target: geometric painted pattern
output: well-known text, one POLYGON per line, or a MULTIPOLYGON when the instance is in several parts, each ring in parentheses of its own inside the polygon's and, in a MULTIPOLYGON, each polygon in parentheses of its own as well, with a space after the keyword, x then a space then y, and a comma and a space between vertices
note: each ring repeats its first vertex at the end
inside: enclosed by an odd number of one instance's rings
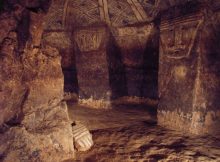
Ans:
POLYGON ((68 5, 66 11, 66 18, 67 24, 65 25, 78 26, 88 26, 98 22, 100 22, 100 15, 99 8, 97 0, 69 0, 68 5))
POLYGON ((108 4, 109 14, 112 26, 124 26, 138 22, 138 21, 134 13, 133 12, 131 7, 126 0, 108 0, 108 4))
MULTIPOLYGON (((159 2, 157 1, 159 0, 138 0, 139 3, 143 5, 142 6, 144 9, 149 20, 150 19, 151 19, 155 17, 157 13, 157 10, 155 10, 159 2)), ((165 0, 164 1, 165 3, 165 0)))
POLYGON ((47 25, 47 29, 56 30, 63 29, 65 25, 65 27, 71 27, 69 28, 78 27, 89 26, 93 24, 105 23, 111 26, 120 27, 138 23, 141 22, 149 22, 155 18, 160 10, 163 10, 176 4, 183 3, 190 0, 129 0, 54 0, 49 12, 47 25))
POLYGON ((46 29, 49 30, 62 30, 64 26, 63 26, 62 22, 64 9, 62 8, 64 8, 65 0, 61 0, 63 1, 56 1, 56 3, 53 3, 50 8, 46 19, 47 19, 46 22, 46 29))

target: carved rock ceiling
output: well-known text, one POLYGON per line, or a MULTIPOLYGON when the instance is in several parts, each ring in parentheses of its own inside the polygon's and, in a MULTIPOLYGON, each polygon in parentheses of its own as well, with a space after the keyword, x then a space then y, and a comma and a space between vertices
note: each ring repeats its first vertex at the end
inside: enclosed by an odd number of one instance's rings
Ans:
MULTIPOLYGON (((104 23, 115 27, 131 25, 133 24, 152 21, 157 16, 159 12, 175 5, 182 4, 191 0, 61 0, 54 0, 54 4, 52 5, 48 19, 47 29, 52 30, 59 30, 67 26, 73 27, 74 26, 78 27, 87 26, 104 23)), ((206 1, 204 0, 198 0, 201 1, 206 1)), ((211 1, 217 1, 213 0, 211 1)))

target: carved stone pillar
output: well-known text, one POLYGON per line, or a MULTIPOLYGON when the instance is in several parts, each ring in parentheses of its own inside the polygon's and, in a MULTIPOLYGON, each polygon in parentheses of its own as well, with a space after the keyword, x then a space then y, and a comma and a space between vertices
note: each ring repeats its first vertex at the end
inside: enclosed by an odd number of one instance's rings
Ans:
POLYGON ((159 124, 175 129, 196 134, 213 133, 219 132, 220 108, 218 99, 220 96, 220 72, 219 74, 220 62, 219 17, 217 13, 208 11, 204 5, 198 4, 191 6, 189 3, 189 6, 182 6, 171 9, 163 16, 160 28, 160 53, 159 76, 159 85, 160 101, 158 111, 158 120, 159 124))
POLYGON ((106 108, 110 107, 111 90, 110 87, 109 76, 108 55, 108 49, 107 49, 109 41, 110 34, 106 27, 93 27, 78 30, 74 32, 75 49, 77 74, 79 89, 79 103, 85 105, 98 108, 106 108))

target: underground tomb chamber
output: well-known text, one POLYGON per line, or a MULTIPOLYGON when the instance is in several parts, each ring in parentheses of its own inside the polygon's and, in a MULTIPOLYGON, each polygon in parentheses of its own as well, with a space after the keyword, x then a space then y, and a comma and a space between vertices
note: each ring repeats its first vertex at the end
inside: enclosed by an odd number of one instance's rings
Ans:
MULTIPOLYGON (((95 1, 84 3, 77 1, 71 1, 61 2, 57 1, 52 7, 49 21, 43 39, 47 43, 54 45, 60 50, 63 57, 62 62, 62 66, 64 74, 65 85, 64 85, 66 93, 70 100, 72 95, 75 101, 79 98, 79 103, 93 103, 95 107, 110 107, 113 100, 123 97, 126 98, 150 98, 157 99, 158 95, 157 92, 158 54, 158 36, 156 27, 154 23, 143 23, 146 16, 140 18, 139 12, 131 10, 131 4, 124 2, 120 3, 120 7, 126 7, 125 13, 134 12, 128 16, 122 15, 116 19, 117 15, 110 20, 110 25, 104 22, 109 20, 100 13, 104 12, 107 16, 107 10, 97 7, 100 5, 106 5, 101 2, 95 1), (83 12, 85 8, 91 8, 90 12, 93 16, 92 20, 84 14, 80 15, 79 8, 84 5, 83 12)), ((119 11, 120 9, 114 8, 117 3, 116 0, 108 3, 109 9, 109 13, 119 11)), ((143 7, 139 7, 143 13, 143 7)))
POLYGON ((148 59, 157 60, 157 51, 151 47, 151 52, 153 53, 148 52, 147 45, 149 41, 149 37, 156 37, 153 31, 154 29, 153 24, 147 26, 133 27, 127 27, 119 29, 112 29, 115 31, 112 31, 108 28, 104 26, 100 27, 88 27, 85 29, 81 29, 74 32, 76 67, 79 92, 79 102, 91 105, 94 104, 95 107, 111 107, 111 101, 125 96, 136 97, 151 97, 157 98, 157 70, 157 64, 152 66, 147 64, 148 59), (145 85, 150 83, 152 83, 153 88, 146 89, 145 85), (155 80, 154 85, 150 80, 155 80), (150 74, 154 74, 151 78, 150 74))
MULTIPOLYGON (((191 148, 183 142, 186 138, 164 128, 178 130, 182 134, 188 134, 190 138, 196 135, 208 135, 217 136, 219 132, 219 109, 220 83, 219 32, 220 16, 219 11, 220 5, 218 0, 175 1, 162 0, 154 1, 128 0, 87 0, 55 0, 51 1, 33 0, 23 0, 9 1, 1 1, 0 14, 0 161, 41 161, 46 162, 71 160, 76 158, 76 150, 73 145, 75 136, 71 124, 74 120, 70 117, 73 113, 80 117, 80 113, 89 113, 87 122, 91 125, 103 125, 91 133, 95 135, 94 142, 100 142, 101 136, 113 137, 110 148, 118 150, 110 152, 112 156, 123 150, 112 142, 117 139, 125 148, 128 143, 132 148, 127 155, 124 151, 119 157, 126 154, 125 159, 137 159, 141 156, 155 160, 167 158, 163 155, 146 155, 154 144, 163 148, 162 142, 170 135, 175 140, 167 148, 179 152, 174 147, 191 148), (149 107, 141 103, 149 99, 156 100, 159 104, 154 104, 157 117, 152 123, 147 120, 149 107), (145 139, 154 136, 160 138, 159 142, 145 139), (121 127, 117 128, 106 129, 109 123, 121 127), (75 105, 67 104, 66 100, 73 100, 75 105), (129 100, 135 101, 135 104, 127 106, 129 100), (125 143, 118 139, 119 135, 123 136, 125 143), (102 122, 93 124, 92 119, 102 122), (129 137, 134 137, 142 142, 138 142, 129 137), (103 110, 107 108, 112 108, 112 110, 103 110), (120 107, 123 102, 127 103, 120 107)), ((86 155, 97 154, 98 146, 104 150, 108 145, 97 143, 86 155)), ((87 150, 91 145, 91 141, 84 145, 87 150)), ((199 143, 200 137, 196 136, 198 143, 191 141, 195 145, 199 143)), ((90 141, 92 136, 86 131, 87 136, 90 141)), ((215 142, 211 142, 218 144, 217 139, 213 138, 215 142)), ((110 142, 105 139, 103 143, 110 142)), ((108 157, 104 153, 102 157, 108 157)))
MULTIPOLYGON (((69 38, 66 37, 61 40, 67 40, 70 51, 68 55, 69 59, 73 62, 69 69, 75 69, 70 73, 66 74, 67 91, 76 93, 75 97, 81 97, 80 100, 86 104, 93 101, 94 105, 105 105, 109 107, 110 103, 120 98, 133 97, 159 98, 158 120, 161 125, 165 125, 171 128, 178 129, 193 133, 200 132, 203 126, 217 127, 219 119, 218 105, 219 86, 218 71, 219 61, 218 34, 219 12, 218 10, 219 2, 213 1, 209 3, 205 2, 197 2, 179 3, 161 1, 156 3, 160 6, 161 16, 157 17, 157 13, 151 13, 141 14, 143 10, 147 11, 148 2, 141 4, 143 8, 136 6, 140 11, 139 13, 130 6, 133 14, 128 14, 130 3, 118 3, 118 9, 114 8, 117 3, 114 1, 107 3, 91 1, 91 3, 82 3, 79 1, 68 1, 68 3, 63 3, 55 7, 63 9, 57 10, 57 14, 62 11, 64 16, 54 17, 50 23, 54 23, 49 31, 58 30, 63 32, 67 29, 69 38), (117 19, 117 14, 122 7, 126 7, 125 12, 130 16, 121 15, 117 19), (93 15, 92 19, 86 16, 86 10, 93 15), (85 7, 81 9, 84 13, 80 14, 79 10, 81 5, 85 7), (98 7, 107 5, 108 10, 98 7), (66 28, 60 25, 56 22, 62 22, 66 28), (149 20, 150 15, 155 21, 149 20), (105 13, 104 17, 98 13, 105 13)), ((219 128, 209 128, 213 130, 219 128)), ((204 133, 209 131, 203 130, 204 133)))

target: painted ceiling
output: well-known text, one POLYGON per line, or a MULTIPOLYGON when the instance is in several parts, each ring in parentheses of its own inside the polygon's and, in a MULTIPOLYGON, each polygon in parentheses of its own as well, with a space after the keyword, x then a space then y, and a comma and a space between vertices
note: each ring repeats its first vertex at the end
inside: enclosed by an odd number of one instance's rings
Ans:
MULTIPOLYGON (((130 25, 143 22, 149 22, 153 20, 157 16, 159 12, 175 5, 180 4, 186 3, 188 1, 194 1, 192 0, 54 0, 51 8, 50 8, 47 25, 47 30, 63 30, 66 26, 77 27, 81 27, 90 26, 96 24, 104 23, 114 27, 117 27, 130 25)), ((220 3, 215 0, 211 0, 215 3, 220 3)))

